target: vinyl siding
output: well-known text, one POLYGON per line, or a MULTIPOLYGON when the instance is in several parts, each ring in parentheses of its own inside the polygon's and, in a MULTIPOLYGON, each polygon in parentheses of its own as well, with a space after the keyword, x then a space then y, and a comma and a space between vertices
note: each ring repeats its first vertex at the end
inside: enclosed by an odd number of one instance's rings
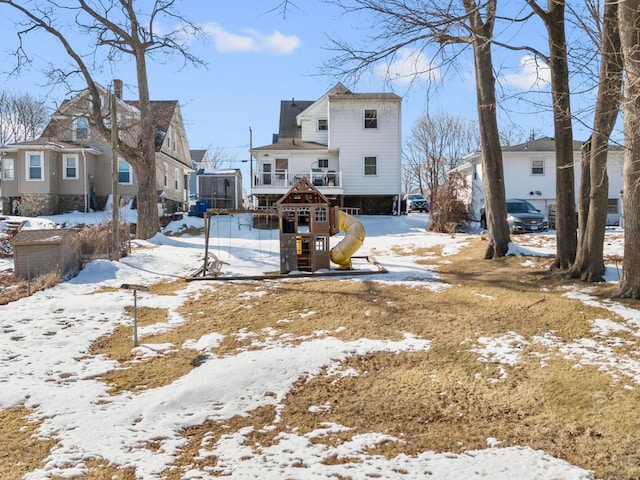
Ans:
POLYGON ((340 169, 343 173, 343 189, 351 195, 393 195, 398 193, 400 182, 400 101, 379 102, 352 100, 342 100, 331 103, 329 123, 330 135, 330 149, 340 151, 340 169), (377 109, 378 129, 364 129, 364 109, 377 109), (364 156, 373 156, 377 158, 377 176, 364 176, 364 156))

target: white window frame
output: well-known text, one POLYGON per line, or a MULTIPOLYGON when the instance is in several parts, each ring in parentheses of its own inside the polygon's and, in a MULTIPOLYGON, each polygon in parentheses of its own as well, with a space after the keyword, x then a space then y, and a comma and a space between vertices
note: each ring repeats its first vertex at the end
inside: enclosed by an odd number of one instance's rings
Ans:
POLYGON ((364 176, 378 176, 378 171, 377 173, 378 167, 377 156, 372 155, 368 155, 363 158, 363 172, 364 176), (375 173, 367 173, 367 160, 369 159, 374 159, 375 165, 374 163, 375 173))
POLYGON ((178 168, 174 168, 174 187, 177 192, 179 189, 179 183, 180 173, 178 168))
POLYGON ((25 177, 26 181, 45 181, 44 174, 44 151, 27 151, 25 157, 25 177), (31 177, 31 162, 32 157, 39 157, 39 167, 33 167, 40 169, 40 178, 31 177))
POLYGON ((118 156, 118 184, 129 185, 133 184, 133 173, 131 165, 122 158, 118 156), (121 177, 124 173, 128 174, 128 181, 122 181, 121 177), (120 168, 126 164, 126 169, 120 168))
POLYGON ((168 178, 169 174, 168 165, 167 163, 163 163, 163 183, 164 187, 167 187, 168 185, 168 178))
POLYGON ((328 119, 324 118, 322 118, 317 120, 317 131, 328 131, 328 119))
POLYGON ((15 180, 15 158, 2 158, 2 162, 0 174, 0 178, 3 180, 15 180), (10 171, 10 175, 6 175, 6 171, 10 171), (10 169, 7 165, 11 165, 10 169))
POLYGON ((329 159, 325 158, 321 158, 319 159, 318 160, 318 168, 328 168, 329 166, 329 159))
POLYGON ((545 174, 545 160, 543 159, 531 159, 530 174, 533 176, 544 176, 545 174), (541 172, 536 172, 533 170, 541 170, 541 172))
POLYGON ((77 154, 64 154, 63 157, 63 166, 62 164, 63 172, 63 179, 79 179, 79 159, 77 154), (75 170, 75 176, 68 176, 68 171, 69 167, 68 162, 71 158, 76 162, 72 168, 76 169, 75 170))
POLYGON ((365 109, 363 114, 364 122, 364 129, 378 129, 378 109, 365 109), (373 116, 371 116, 372 114, 373 112, 373 116))

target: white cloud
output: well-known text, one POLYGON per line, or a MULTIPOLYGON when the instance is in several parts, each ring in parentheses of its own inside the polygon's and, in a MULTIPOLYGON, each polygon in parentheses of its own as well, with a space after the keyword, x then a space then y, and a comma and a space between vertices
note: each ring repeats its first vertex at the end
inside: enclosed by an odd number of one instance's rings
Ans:
POLYGON ((417 79, 422 79, 431 81, 440 79, 441 76, 438 68, 432 65, 422 52, 414 51, 407 49, 402 49, 397 52, 397 56, 395 61, 389 64, 380 64, 377 68, 378 74, 388 80, 395 81, 405 84, 417 79))
POLYGON ((525 90, 530 90, 534 88, 538 88, 546 84, 550 83, 550 71, 548 66, 531 55, 525 55, 520 60, 520 70, 516 73, 503 76, 503 83, 525 90))
POLYGON ((218 25, 214 24, 207 24, 202 27, 205 33, 213 39, 215 47, 220 53, 229 53, 250 52, 269 53, 279 55, 291 54, 302 44, 298 37, 293 35, 287 36, 276 30, 270 34, 264 34, 255 30, 246 30, 241 34, 236 34, 228 32, 218 25))

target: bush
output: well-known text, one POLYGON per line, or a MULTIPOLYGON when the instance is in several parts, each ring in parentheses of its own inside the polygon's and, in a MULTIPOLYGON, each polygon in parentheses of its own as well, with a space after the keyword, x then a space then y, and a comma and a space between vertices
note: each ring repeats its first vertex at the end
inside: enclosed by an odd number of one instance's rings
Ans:
POLYGON ((468 208, 464 202, 459 199, 459 191, 465 187, 466 183, 462 177, 456 174, 448 177, 447 181, 443 184, 438 186, 436 193, 432 197, 430 211, 430 219, 429 230, 444 233, 454 233, 466 227, 470 219, 470 213, 468 208))
MULTIPOLYGON (((92 225, 81 229, 79 233, 83 262, 87 262, 99 258, 111 258, 113 238, 112 225, 112 221, 104 224, 92 225)), ((120 223, 119 228, 120 258, 128 255, 130 243, 130 229, 128 223, 120 223)))

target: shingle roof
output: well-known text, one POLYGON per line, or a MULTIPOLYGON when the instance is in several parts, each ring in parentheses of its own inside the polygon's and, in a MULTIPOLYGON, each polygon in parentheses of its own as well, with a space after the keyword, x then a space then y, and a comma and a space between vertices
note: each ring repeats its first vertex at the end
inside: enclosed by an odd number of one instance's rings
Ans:
POLYGON ((190 150, 190 154, 191 160, 197 162, 201 162, 207 152, 207 150, 203 149, 199 149, 197 150, 190 150))
POLYGON ((301 128, 297 125, 296 116, 305 110, 315 102, 313 101, 303 101, 292 99, 290 100, 285 100, 281 101, 280 110, 279 133, 279 138, 301 138, 301 128))
MULTIPOLYGON (((555 151, 555 141, 553 137, 542 137, 537 139, 531 140, 521 144, 510 146, 506 146, 502 147, 502 151, 555 151)), ((578 141, 573 141, 573 150, 576 151, 580 150, 584 142, 578 141)))

